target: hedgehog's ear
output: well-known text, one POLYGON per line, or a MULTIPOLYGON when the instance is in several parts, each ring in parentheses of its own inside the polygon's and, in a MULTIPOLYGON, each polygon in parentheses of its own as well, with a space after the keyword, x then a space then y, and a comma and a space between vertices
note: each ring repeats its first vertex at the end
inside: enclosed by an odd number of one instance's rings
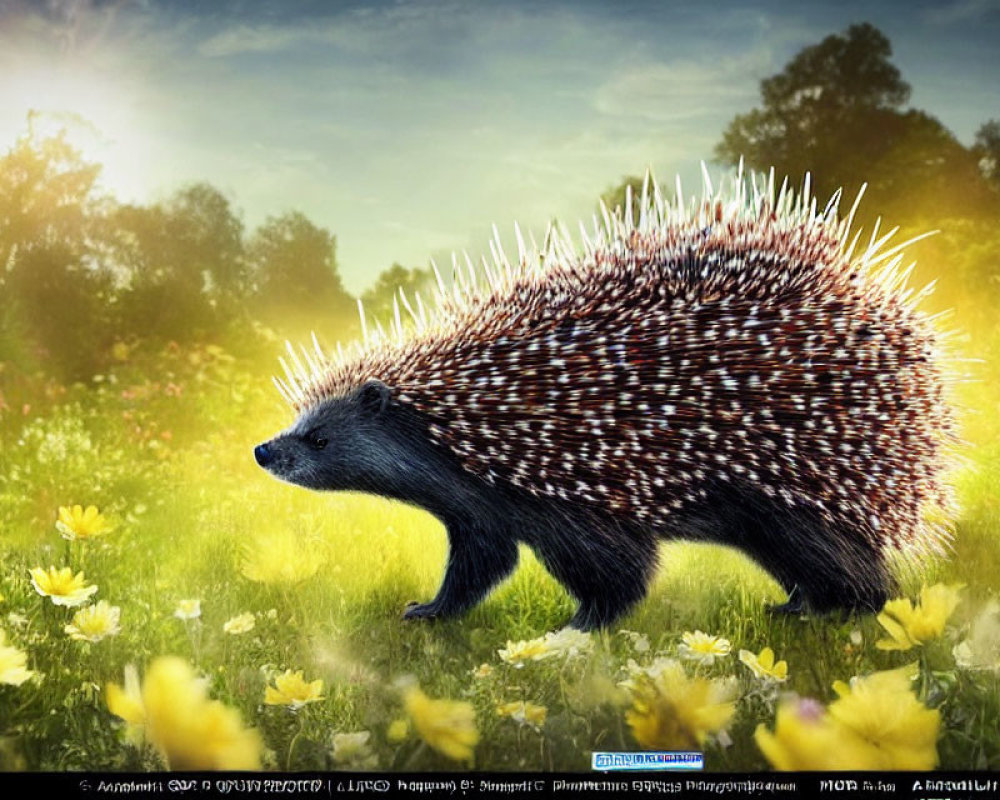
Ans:
POLYGON ((363 408, 371 414, 376 415, 383 413, 387 407, 391 398, 391 393, 389 387, 380 381, 376 380, 369 380, 362 385, 360 392, 360 401, 363 408))

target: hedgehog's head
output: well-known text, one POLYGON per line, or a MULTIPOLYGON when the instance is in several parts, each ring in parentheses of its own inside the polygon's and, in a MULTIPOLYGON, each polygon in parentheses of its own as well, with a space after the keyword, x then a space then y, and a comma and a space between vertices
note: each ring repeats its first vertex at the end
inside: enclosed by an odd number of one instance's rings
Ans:
POLYGON ((392 418, 398 415, 398 404, 393 403, 391 390, 382 381, 370 380, 340 396, 327 398, 303 410, 294 424, 276 437, 255 447, 254 454, 259 465, 281 480, 311 489, 381 491, 386 483, 392 480, 393 460, 399 445, 392 418))

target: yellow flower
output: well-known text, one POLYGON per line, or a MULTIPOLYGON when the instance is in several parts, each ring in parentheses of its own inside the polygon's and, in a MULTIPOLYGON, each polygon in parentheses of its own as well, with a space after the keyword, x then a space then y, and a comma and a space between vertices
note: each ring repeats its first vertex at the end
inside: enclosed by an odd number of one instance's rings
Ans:
POLYGON ((268 534, 258 538, 244 549, 241 571, 244 576, 253 581, 268 584, 300 582, 314 576, 325 563, 327 558, 323 544, 319 542, 310 542, 285 534, 268 534))
POLYGON ((58 568, 51 566, 46 570, 40 567, 30 569, 31 583, 39 595, 48 596, 54 604, 69 607, 73 607, 81 605, 98 590, 97 585, 86 586, 83 571, 73 575, 71 567, 58 568))
POLYGON ((839 697, 826 709, 813 700, 784 701, 779 708, 773 734, 762 724, 757 727, 754 739, 772 766, 782 770, 903 770, 924 771, 932 769, 938 764, 936 744, 940 722, 939 712, 925 707, 917 699, 909 686, 917 668, 914 664, 900 669, 874 673, 866 677, 853 679, 850 685, 840 682, 833 684, 839 697))
POLYGON ((198 618, 201 614, 200 599, 186 599, 178 602, 177 607, 174 612, 174 616, 183 620, 190 620, 198 618))
POLYGON ((0 629, 0 684, 19 686, 36 674, 35 672, 27 669, 27 654, 14 646, 6 644, 6 633, 0 629))
POLYGON ((284 674, 274 677, 274 686, 266 687, 264 704, 275 705, 289 705, 292 711, 296 711, 305 704, 322 700, 322 694, 324 682, 320 679, 310 682, 304 680, 303 671, 293 671, 289 669, 284 674))
POLYGON ((787 663, 783 660, 775 662, 775 656, 772 648, 764 647, 758 656, 747 650, 739 650, 739 660, 752 670, 756 677, 779 682, 784 682, 787 678, 787 663))
POLYGON ((839 698, 829 706, 828 712, 831 718, 843 728, 850 730, 868 747, 869 761, 853 769, 926 771, 935 768, 938 762, 936 744, 940 722, 940 712, 925 707, 911 690, 912 678, 918 673, 915 663, 900 669, 878 672, 862 678, 854 678, 849 686, 841 682, 833 684, 839 698))
POLYGON ((103 535, 111 530, 111 526, 103 515, 99 513, 97 507, 92 505, 85 509, 80 505, 75 505, 71 507, 60 507, 58 513, 57 527, 64 539, 73 540, 86 540, 103 535))
POLYGON ((953 647, 953 653, 957 665, 966 669, 1000 669, 1000 604, 991 599, 972 622, 968 637, 953 647))
POLYGON ((365 731, 351 733, 335 733, 332 738, 332 756, 335 764, 340 767, 359 770, 372 769, 377 766, 377 756, 372 752, 369 742, 371 732, 365 731))
POLYGON ((108 684, 106 690, 106 702, 111 713, 128 722, 127 738, 134 745, 138 746, 142 742, 145 722, 145 710, 137 671, 134 665, 130 664, 125 667, 124 674, 124 687, 114 684, 108 684))
MULTIPOLYGON (((635 660, 630 658, 625 666, 631 678, 644 675, 655 680, 664 669, 672 669, 677 663, 676 659, 665 656, 659 656, 654 659, 652 663, 644 667, 638 664, 635 660)), ((623 685, 628 688, 635 684, 627 680, 623 685)))
POLYGON ((498 716, 507 716, 522 724, 529 724, 537 728, 544 724, 547 717, 547 707, 521 701, 515 701, 499 705, 497 709, 498 716))
POLYGON ((706 634, 699 630, 692 632, 685 632, 682 636, 682 642, 679 646, 679 653, 683 658, 707 665, 713 664, 716 658, 723 657, 730 653, 731 646, 729 641, 723 638, 706 634))
POLYGON ((388 727, 386 734, 386 739, 391 743, 397 744, 405 740, 409 733, 409 722, 405 719, 395 719, 388 727))
POLYGON ((594 640, 588 633, 567 627, 558 632, 551 632, 542 637, 530 640, 517 642, 508 641, 505 649, 498 650, 498 654, 503 661, 519 668, 528 660, 536 661, 557 656, 573 657, 588 653, 593 650, 594 640))
POLYGON ((561 655, 572 657, 588 654, 594 650, 594 639, 589 633, 570 627, 566 627, 559 631, 546 634, 544 638, 549 648, 561 655))
POLYGON ((480 738, 475 722, 475 711, 469 702, 430 699, 419 688, 410 687, 404 697, 405 708, 418 734, 432 748, 452 759, 462 761, 472 760, 474 748, 480 738))
POLYGON ((504 662, 512 664, 517 667, 522 667, 527 660, 538 660, 555 655, 541 638, 516 642, 508 640, 506 648, 498 650, 498 655, 504 662))
POLYGON ((876 642, 876 647, 883 650, 909 650, 941 635, 944 629, 945 624, 959 602, 961 585, 948 586, 940 583, 929 587, 925 585, 921 589, 919 601, 915 607, 908 598, 899 599, 888 601, 877 619, 890 635, 891 639, 883 639, 876 642))
POLYGON ((623 629, 618 633, 627 638, 637 653, 642 653, 650 651, 650 643, 648 635, 641 633, 623 629))
POLYGON ((756 743, 767 760, 776 769, 786 771, 814 770, 818 771, 859 769, 866 760, 865 747, 848 731, 844 730, 829 718, 823 705, 816 700, 793 697, 783 701, 778 707, 774 732, 769 731, 763 723, 757 726, 754 736, 756 743))
POLYGON ((66 625, 64 629, 67 634, 75 640, 83 640, 91 642, 97 642, 109 636, 117 635, 120 631, 120 607, 110 605, 102 599, 97 604, 85 607, 76 612, 71 623, 66 625))
POLYGON ((483 679, 490 676, 493 672, 493 667, 487 663, 483 663, 472 671, 473 676, 478 679, 483 679))
POLYGON ((246 612, 233 617, 223 625, 224 632, 235 635, 250 632, 255 626, 255 615, 251 612, 246 612))
POLYGON ((109 710, 129 723, 133 734, 143 735, 160 753, 170 770, 243 770, 260 769, 262 742, 257 730, 244 728, 239 712, 207 697, 206 682, 197 678, 191 666, 181 659, 174 657, 160 657, 152 661, 140 690, 135 669, 126 669, 125 688, 111 683, 106 690, 109 710))
POLYGON ((632 694, 633 705, 626 713, 626 719, 637 742, 645 749, 678 750, 699 749, 709 734, 723 731, 732 719, 735 709, 735 686, 733 680, 711 680, 699 677, 689 678, 678 661, 659 661, 657 677, 639 673, 636 679, 625 684, 632 694))

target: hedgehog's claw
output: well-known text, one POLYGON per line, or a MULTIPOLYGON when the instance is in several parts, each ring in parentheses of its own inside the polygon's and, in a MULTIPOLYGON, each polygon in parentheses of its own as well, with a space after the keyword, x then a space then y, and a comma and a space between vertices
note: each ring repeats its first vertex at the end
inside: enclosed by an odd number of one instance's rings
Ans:
POLYGON ((403 619, 409 620, 418 619, 433 619, 437 617, 439 613, 438 607, 433 603, 422 604, 414 601, 407 604, 403 614, 403 619))
POLYGON ((797 585, 792 587, 788 594, 788 598, 786 602, 781 604, 769 604, 765 607, 767 611, 774 614, 798 614, 805 611, 805 606, 800 588, 797 585))

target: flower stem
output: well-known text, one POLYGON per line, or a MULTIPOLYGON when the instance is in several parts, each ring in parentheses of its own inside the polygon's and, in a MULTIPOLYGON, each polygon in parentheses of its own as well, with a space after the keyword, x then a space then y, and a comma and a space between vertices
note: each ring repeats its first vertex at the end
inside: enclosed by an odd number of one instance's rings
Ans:
POLYGON ((292 770, 292 759, 295 748, 299 740, 304 735, 304 720, 300 719, 299 729, 290 742, 286 762, 286 769, 290 771, 292 770))
POLYGON ((418 759, 426 750, 426 745, 424 742, 420 742, 417 747, 402 766, 401 771, 412 771, 418 759))

